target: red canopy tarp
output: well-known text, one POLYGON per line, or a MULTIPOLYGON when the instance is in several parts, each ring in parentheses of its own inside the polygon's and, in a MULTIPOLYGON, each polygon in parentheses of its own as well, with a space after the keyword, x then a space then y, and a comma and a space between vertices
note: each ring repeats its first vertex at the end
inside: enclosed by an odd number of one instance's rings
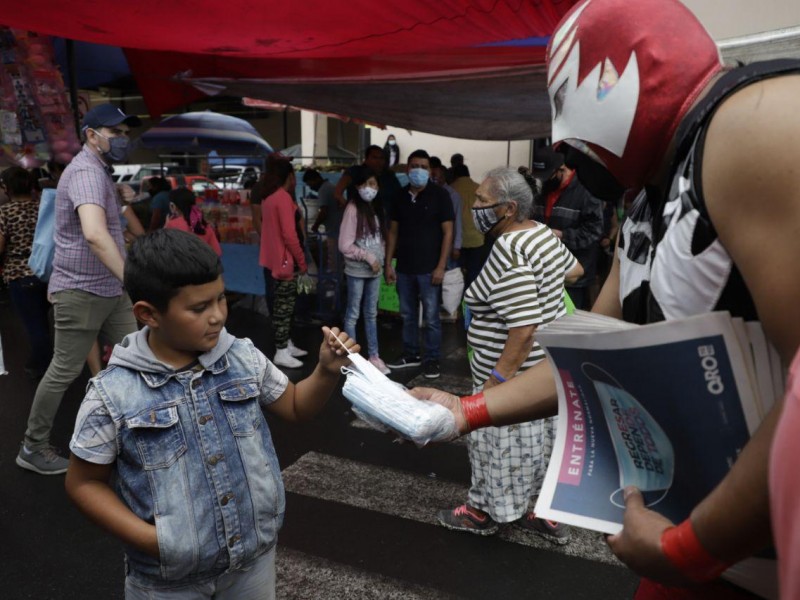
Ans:
POLYGON ((307 0, 302 3, 249 0, 205 1, 169 0, 142 0, 126 3, 109 0, 25 0, 0 18, 5 25, 68 38, 123 47, 152 116, 201 97, 206 92, 242 95, 434 133, 481 139, 520 139, 549 133, 549 103, 546 97, 543 72, 544 46, 555 25, 577 0, 505 0, 376 2, 372 0, 307 0))

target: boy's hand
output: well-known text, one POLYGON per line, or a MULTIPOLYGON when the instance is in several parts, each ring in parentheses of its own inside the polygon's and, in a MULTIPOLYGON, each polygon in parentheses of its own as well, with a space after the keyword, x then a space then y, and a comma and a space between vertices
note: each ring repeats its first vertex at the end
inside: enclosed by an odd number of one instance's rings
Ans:
POLYGON ((331 374, 339 374, 341 367, 349 364, 348 354, 347 350, 357 354, 360 350, 360 346, 344 332, 335 327, 331 328, 323 325, 323 341, 320 348, 319 361, 320 367, 331 374))

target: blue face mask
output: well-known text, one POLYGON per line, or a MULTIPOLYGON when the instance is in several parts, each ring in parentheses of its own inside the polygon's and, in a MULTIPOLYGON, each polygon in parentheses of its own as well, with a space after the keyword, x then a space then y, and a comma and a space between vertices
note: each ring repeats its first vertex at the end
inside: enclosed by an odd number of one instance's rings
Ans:
POLYGON ((621 490, 628 486, 635 486, 642 491, 646 506, 652 506, 664 498, 672 485, 674 470, 674 451, 671 443, 661 427, 636 399, 626 391, 607 372, 587 362, 583 367, 584 374, 591 379, 598 394, 613 444, 618 463, 620 478, 620 488, 611 494, 610 501, 618 507, 625 508, 621 490))
POLYGON ((408 175, 410 182, 413 187, 421 188, 426 186, 429 180, 429 173, 427 169, 419 168, 411 168, 408 173, 408 175))
POLYGON ((109 150, 104 152, 101 151, 102 156, 107 163, 111 164, 123 162, 127 159, 129 151, 129 139, 124 136, 107 137, 96 130, 93 130, 97 135, 106 139, 109 143, 109 150))

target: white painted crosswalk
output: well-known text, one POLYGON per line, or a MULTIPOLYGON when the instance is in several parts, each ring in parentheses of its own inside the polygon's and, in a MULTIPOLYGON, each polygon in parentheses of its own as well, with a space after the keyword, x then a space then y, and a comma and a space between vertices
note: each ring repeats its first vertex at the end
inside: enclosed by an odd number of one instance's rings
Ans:
MULTIPOLYGON (((468 489, 466 485, 441 479, 434 471, 426 476, 382 466, 377 466, 310 451, 282 472, 287 491, 319 499, 343 504, 436 526, 435 514, 438 509, 452 507, 465 502, 468 489)), ((620 564, 609 551, 600 534, 580 529, 573 529, 572 541, 565 546, 558 547, 529 532, 522 531, 509 525, 498 532, 498 537, 506 541, 610 564, 620 564)), ((455 532, 451 535, 470 535, 455 532)))

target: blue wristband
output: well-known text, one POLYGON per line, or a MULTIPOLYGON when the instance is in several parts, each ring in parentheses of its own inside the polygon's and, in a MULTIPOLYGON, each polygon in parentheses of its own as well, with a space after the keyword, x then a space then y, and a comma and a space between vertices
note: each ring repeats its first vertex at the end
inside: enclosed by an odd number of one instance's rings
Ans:
POLYGON ((507 381, 495 368, 493 368, 490 374, 501 383, 503 383, 507 381))

